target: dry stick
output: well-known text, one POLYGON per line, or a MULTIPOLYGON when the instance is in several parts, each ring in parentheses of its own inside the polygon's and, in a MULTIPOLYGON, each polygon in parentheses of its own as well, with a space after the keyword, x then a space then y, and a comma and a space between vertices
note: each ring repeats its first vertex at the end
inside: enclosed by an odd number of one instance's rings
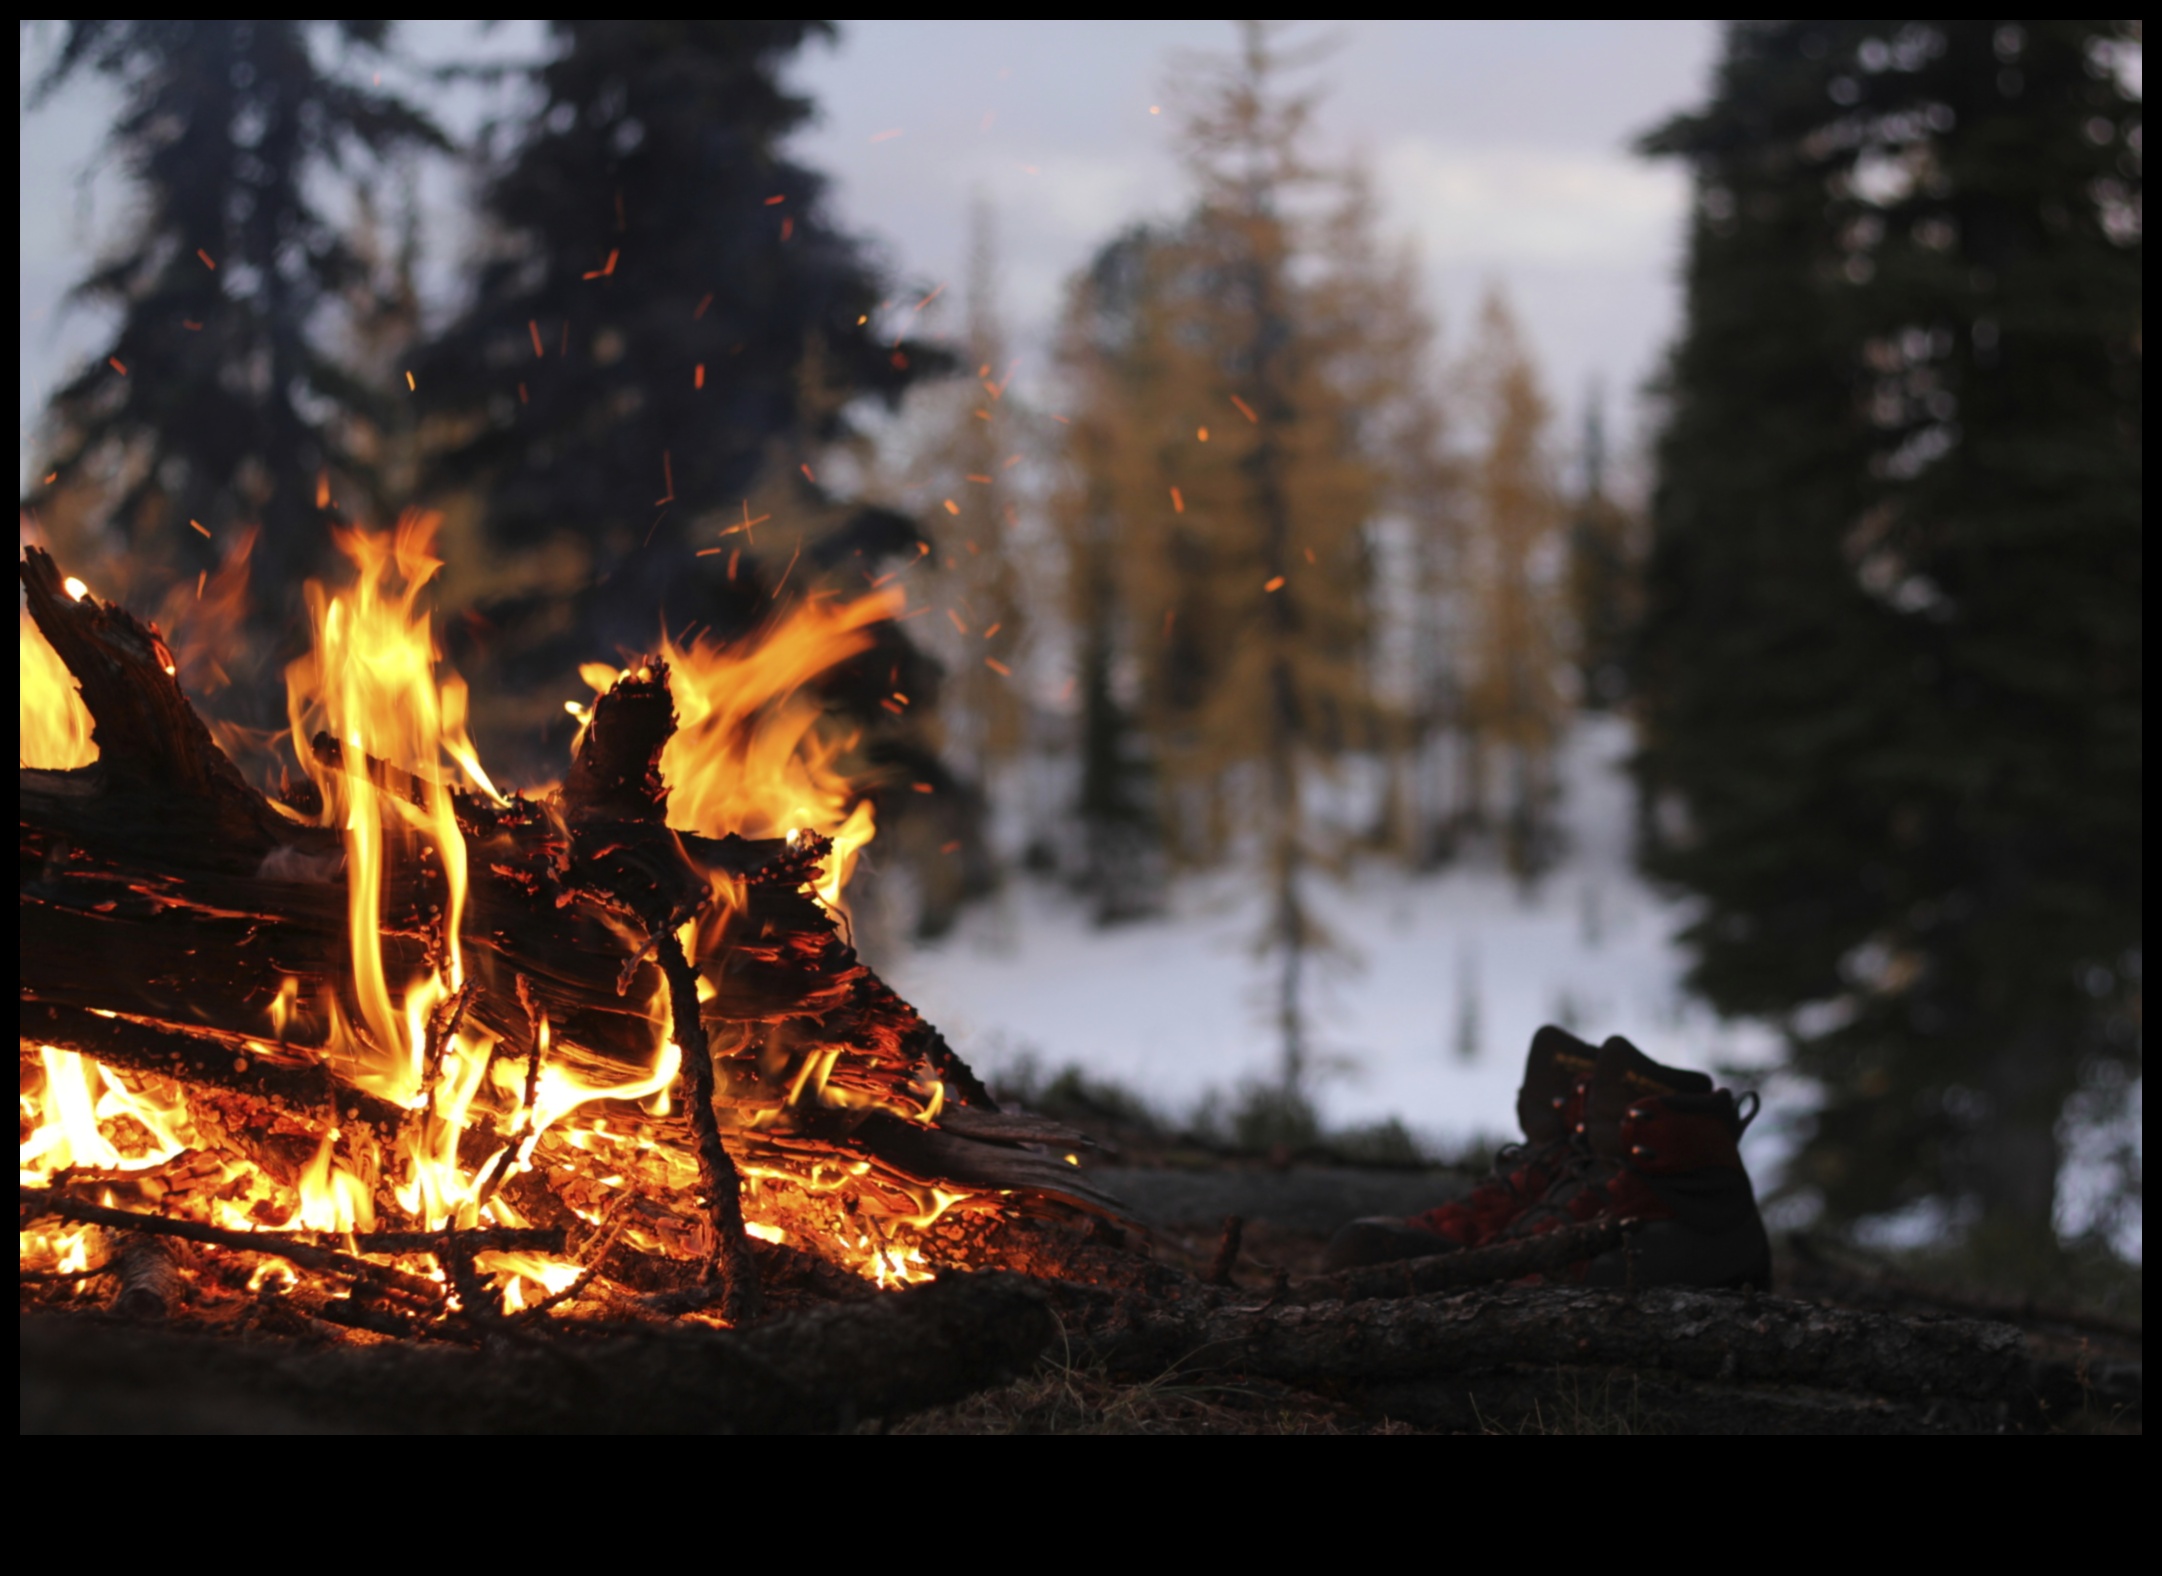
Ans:
POLYGON ((230 1230, 196 1222, 88 1204, 38 1189, 19 1187, 19 1204, 28 1212, 26 1219, 50 1216, 283 1258, 302 1268, 352 1278, 433 1308, 441 1303, 443 1292, 434 1282, 342 1253, 262 1233, 230 1230))
POLYGON ((1638 1221, 1609 1219, 1586 1223, 1519 1240, 1308 1278, 1295 1289, 1290 1300, 1306 1303, 1328 1300, 1354 1301, 1422 1295, 1513 1280, 1532 1274, 1549 1274, 1623 1246, 1635 1231, 1638 1221))
POLYGON ((1245 1221, 1240 1214, 1227 1214, 1223 1220, 1220 1240, 1205 1279, 1209 1285, 1224 1286, 1232 1285, 1232 1272, 1240 1251, 1245 1221))
POLYGON ((741 1205, 739 1175, 720 1137, 714 1106, 715 1087, 713 1068, 696 992, 697 976, 672 928, 655 932, 656 953, 668 983, 675 1037, 681 1053, 688 1107, 703 1185, 707 1191, 723 1284, 723 1315, 739 1326, 757 1313, 761 1300, 758 1272, 750 1250, 741 1205))
MULTIPOLYGON (((381 1231, 358 1233, 352 1239, 360 1250, 369 1252, 442 1254, 459 1247, 468 1252, 507 1251, 564 1252, 566 1235, 562 1227, 483 1227, 458 1230, 426 1231, 381 1231)), ((263 1233, 256 1234, 274 1240, 285 1234, 263 1233)))

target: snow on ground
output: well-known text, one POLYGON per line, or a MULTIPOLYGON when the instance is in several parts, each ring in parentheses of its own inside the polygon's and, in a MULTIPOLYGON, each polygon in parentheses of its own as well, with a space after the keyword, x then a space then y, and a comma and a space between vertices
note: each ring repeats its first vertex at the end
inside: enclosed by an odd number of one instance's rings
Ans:
MULTIPOLYGON (((1562 814, 1570 852, 1528 892, 1503 870, 1465 864, 1425 877, 1373 866, 1342 887, 1316 882, 1329 927, 1354 955, 1315 995, 1318 1049, 1333 1066, 1319 1093, 1326 1122, 1335 1127, 1398 1117, 1415 1133, 1452 1149, 1472 1139, 1511 1135, 1524 1050, 1539 1024, 1558 1021, 1593 1041, 1623 1033, 1656 1059, 1692 1067, 1767 1065, 1776 1043, 1761 1025, 1723 1024, 1679 988, 1684 959, 1671 941, 1686 912, 1648 887, 1631 867, 1632 791, 1620 768, 1631 744, 1626 723, 1594 718, 1579 725, 1566 752, 1562 814)), ((879 958, 880 971, 980 1070, 992 1074, 1023 1056, 1113 1079, 1174 1112, 1273 1071, 1277 1058, 1268 1016, 1270 971, 1251 951, 1261 916, 1250 884, 1228 876, 1182 882, 1162 920, 1098 930, 1079 901, 1053 884, 1017 878, 943 940, 879 958)), ((1746 1152, 1761 1184, 1784 1148, 1771 1121, 1751 1129, 1746 1152)))

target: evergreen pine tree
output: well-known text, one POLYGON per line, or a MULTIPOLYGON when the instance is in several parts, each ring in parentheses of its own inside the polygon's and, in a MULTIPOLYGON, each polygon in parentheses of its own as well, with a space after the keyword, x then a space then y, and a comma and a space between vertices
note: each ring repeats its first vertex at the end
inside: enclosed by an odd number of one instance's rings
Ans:
POLYGON ((1644 787, 1660 801, 1651 866, 1702 897, 1692 980, 1718 1007, 1786 1021, 1798 1065, 1825 1093, 1795 1172, 1842 1219, 1927 1201, 1981 1218, 1981 1240, 2030 1265, 2052 1242, 2062 1118, 2083 1078, 2101 1092, 2137 1076, 2141 938, 2141 176, 2139 100, 2118 74, 2139 27, 2102 21, 1749 23, 1730 30, 1711 103, 1651 136, 1648 149, 1688 159, 1695 175, 1686 329, 1668 368, 1644 626, 1633 674, 1645 716, 1644 787))
POLYGON ((138 206, 116 248, 73 288, 72 299, 118 309, 119 323, 106 353, 52 397, 47 474, 24 504, 42 508, 61 490, 95 489, 120 558, 106 587, 127 576, 142 600, 210 571, 252 530, 254 596, 265 632, 285 635, 301 582, 329 547, 326 520, 357 509, 375 484, 373 458, 355 436, 409 396, 403 378, 362 376, 331 343, 341 307, 371 311, 369 269, 325 207, 326 180, 368 175, 405 152, 444 145, 428 119, 390 90, 358 84, 325 60, 334 51, 381 58, 389 23, 160 20, 71 22, 31 97, 34 105, 87 72, 107 77, 120 89, 123 107, 106 145, 130 173, 138 206))
MULTIPOLYGON (((808 21, 553 21, 553 54, 531 73, 538 101, 486 178, 478 204, 488 228, 470 302, 420 359, 421 406, 441 432, 432 473, 440 494, 476 493, 486 532, 499 550, 529 560, 532 588, 486 608, 482 656, 501 664, 506 685, 564 684, 580 660, 648 646, 660 622, 739 633, 785 577, 792 596, 829 574, 860 589, 884 555, 917 553, 916 524, 890 511, 847 508, 817 478, 826 448, 849 437, 848 407, 860 396, 890 400, 948 358, 893 331, 896 309, 856 243, 831 226, 820 177, 786 157, 781 144, 811 111, 781 80, 790 55, 829 27, 808 21), (719 531, 763 513, 771 525, 723 539, 719 531)), ((926 698, 936 682, 920 656, 890 625, 864 664, 866 721, 887 685, 926 698)))
POLYGON ((1638 616, 1634 522, 1609 491, 1607 446, 1600 397, 1595 390, 1587 407, 1580 459, 1581 485, 1571 507, 1569 530, 1569 600, 1573 626, 1573 643, 1584 705, 1601 711, 1615 705, 1625 693, 1628 642, 1638 616))

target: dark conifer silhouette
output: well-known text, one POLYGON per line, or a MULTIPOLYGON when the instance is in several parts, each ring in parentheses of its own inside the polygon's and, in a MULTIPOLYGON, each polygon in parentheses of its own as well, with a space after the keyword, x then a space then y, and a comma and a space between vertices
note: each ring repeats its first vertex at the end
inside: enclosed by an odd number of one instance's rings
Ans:
POLYGON ((1711 103, 1657 131, 1646 146, 1690 161, 1696 178, 1687 329, 1671 360, 1648 576, 1648 616, 1634 669, 1647 727, 1644 784, 1658 799, 1652 867, 1703 896, 1693 981, 1722 1009, 1780 1015, 1827 1100, 1795 1173, 1844 1218, 1931 1199, 1982 1216, 1982 1241, 2047 1253, 2061 1163, 2057 1125, 2081 1080, 2120 1087, 2138 1068, 2141 931, 2141 109, 2112 62, 2138 39, 2136 23, 1749 23, 1731 31, 1711 103))
POLYGON ((329 547, 325 522, 371 494, 374 464, 360 433, 408 389, 358 374, 333 348, 340 311, 365 310, 376 281, 325 207, 326 177, 368 178, 401 153, 444 145, 429 119, 390 90, 360 83, 330 61, 381 58, 389 23, 164 20, 72 21, 32 94, 33 106, 87 72, 110 78, 123 103, 105 146, 131 176, 136 215, 113 251, 74 287, 72 300, 118 309, 120 321, 107 351, 52 398, 46 481, 24 503, 38 508, 63 491, 94 491, 138 593, 153 601, 160 584, 214 569, 246 529, 260 528, 252 562, 259 622, 280 631, 297 603, 298 584, 329 547))
POLYGON ((552 616, 557 591, 492 612, 517 678, 556 676, 584 657, 650 642, 658 621, 741 627, 801 542, 792 584, 800 591, 815 570, 915 550, 915 526, 892 513, 839 511, 815 477, 821 447, 846 435, 848 402, 861 395, 891 400, 945 357, 892 331, 899 314, 861 248, 828 220, 820 177, 782 155, 781 143, 813 110, 779 80, 786 59, 827 25, 800 21, 563 21, 550 24, 553 53, 531 73, 536 96, 479 194, 488 233, 469 303, 420 359, 423 406, 444 425, 432 472, 439 492, 476 491, 487 535, 504 551, 567 545, 580 560, 577 616, 552 616), (728 571, 729 553, 694 558, 725 521, 773 513, 773 530, 734 539, 769 562, 728 571))

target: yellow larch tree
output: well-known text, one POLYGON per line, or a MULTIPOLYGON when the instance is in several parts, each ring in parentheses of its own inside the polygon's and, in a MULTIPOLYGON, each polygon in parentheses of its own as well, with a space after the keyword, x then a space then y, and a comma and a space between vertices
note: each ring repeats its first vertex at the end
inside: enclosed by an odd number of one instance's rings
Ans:
POLYGON ((1497 288, 1485 300, 1467 378, 1479 397, 1484 441, 1473 470, 1473 535, 1469 569, 1472 622, 1470 809, 1483 815, 1496 788, 1502 794, 1501 841, 1511 868, 1521 875, 1535 874, 1553 854, 1552 810, 1557 793, 1555 756, 1569 707, 1562 680, 1566 670, 1565 513, 1547 449, 1551 410, 1513 314, 1497 288))

